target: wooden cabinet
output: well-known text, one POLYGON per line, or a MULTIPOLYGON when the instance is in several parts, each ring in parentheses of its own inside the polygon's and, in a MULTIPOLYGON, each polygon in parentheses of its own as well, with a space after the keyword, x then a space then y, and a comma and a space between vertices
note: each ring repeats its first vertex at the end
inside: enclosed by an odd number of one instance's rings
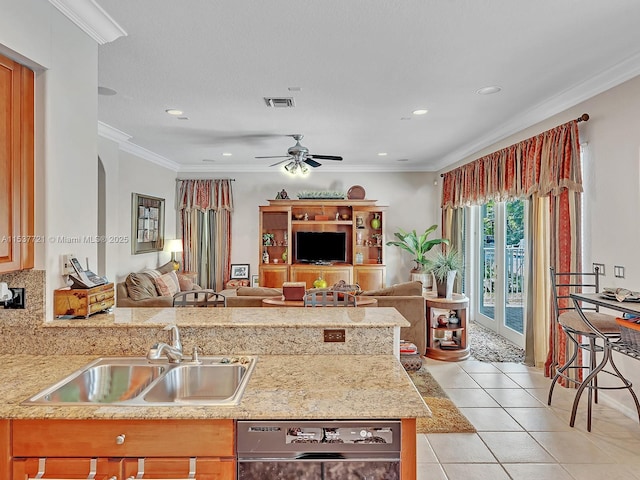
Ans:
POLYGON ((104 285, 86 289, 75 289, 67 288, 59 289, 54 291, 54 314, 58 317, 64 316, 81 317, 87 318, 92 314, 106 310, 114 305, 114 283, 109 283, 104 285))
POLYGON ((458 294, 454 293, 452 298, 448 299, 429 295, 426 300, 427 344, 426 356, 434 359, 454 361, 463 360, 470 356, 470 350, 468 342, 467 311, 469 300, 464 294, 458 294), (450 312, 454 312, 458 322, 440 325, 434 309, 450 312))
POLYGON ((313 287, 313 282, 319 278, 323 278, 329 287, 342 280, 348 284, 353 284, 353 267, 350 265, 334 265, 330 266, 310 265, 293 265, 291 268, 291 281, 300 282, 305 282, 308 289, 313 287))
POLYGON ((264 287, 269 287, 280 288, 284 282, 289 281, 289 269, 288 265, 263 265, 259 270, 259 286, 264 287))
POLYGON ((131 478, 152 478, 161 479, 194 478, 198 480, 219 480, 235 478, 235 466, 234 429, 233 420, 13 420, 12 425, 12 467, 14 479, 36 478, 38 472, 44 470, 44 478, 123 480, 131 478), (195 471, 195 477, 189 477, 190 471, 195 471))
POLYGON ((376 265, 356 265, 354 268, 354 283, 358 284, 362 290, 376 290, 384 287, 385 279, 385 272, 386 270, 384 266, 376 265))
POLYGON ((0 55, 0 273, 30 268, 34 267, 34 244, 40 240, 34 237, 34 75, 31 70, 0 55))
POLYGON ((269 205, 260 207, 259 270, 260 286, 281 287, 284 281, 305 281, 310 288, 314 280, 322 276, 330 286, 340 280, 350 283, 360 283, 355 277, 362 279, 361 289, 376 289, 384 287, 386 270, 384 263, 384 227, 386 207, 377 206, 375 200, 271 200, 269 205), (307 263, 296 263, 296 241, 299 232, 343 232, 345 239, 345 249, 344 262, 318 266, 307 263))

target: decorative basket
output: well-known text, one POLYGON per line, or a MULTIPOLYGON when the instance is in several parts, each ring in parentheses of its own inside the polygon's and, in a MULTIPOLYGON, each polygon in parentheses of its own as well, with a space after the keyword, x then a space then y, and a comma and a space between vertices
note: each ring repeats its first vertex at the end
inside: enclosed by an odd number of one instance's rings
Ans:
POLYGON ((634 349, 640 349, 640 324, 634 322, 637 319, 632 319, 616 318, 616 321, 620 327, 621 335, 621 341, 626 344, 630 346, 634 347, 634 349))

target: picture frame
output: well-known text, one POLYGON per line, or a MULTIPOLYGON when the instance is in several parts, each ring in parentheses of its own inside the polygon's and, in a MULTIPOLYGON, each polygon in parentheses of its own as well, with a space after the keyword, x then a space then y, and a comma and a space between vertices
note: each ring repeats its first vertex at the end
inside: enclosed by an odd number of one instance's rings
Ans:
POLYGON ((132 193, 132 208, 131 212, 132 224, 132 232, 131 236, 132 254, 139 254, 162 251, 164 246, 164 228, 165 206, 165 199, 137 193, 132 193))
POLYGON ((250 265, 248 264, 231 264, 231 270, 230 279, 249 279, 250 277, 249 273, 250 265))
POLYGON ((259 287, 259 276, 258 274, 255 274, 251 275, 251 287, 259 287))

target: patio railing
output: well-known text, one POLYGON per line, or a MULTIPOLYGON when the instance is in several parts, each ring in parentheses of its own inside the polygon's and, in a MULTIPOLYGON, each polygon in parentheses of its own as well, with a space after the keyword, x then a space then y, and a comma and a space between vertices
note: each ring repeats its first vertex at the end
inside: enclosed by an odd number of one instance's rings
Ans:
MULTIPOLYGON (((506 306, 521 306, 523 302, 524 272, 524 248, 519 246, 508 246, 506 249, 505 262, 506 260, 506 306)), ((496 278, 495 265, 495 247, 483 247, 484 263, 483 292, 483 306, 493 306, 495 302, 495 282, 496 278)))

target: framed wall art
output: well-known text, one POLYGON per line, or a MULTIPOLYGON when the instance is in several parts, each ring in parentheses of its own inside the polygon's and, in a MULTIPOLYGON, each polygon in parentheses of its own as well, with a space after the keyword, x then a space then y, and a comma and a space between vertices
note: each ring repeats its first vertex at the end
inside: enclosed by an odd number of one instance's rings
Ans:
POLYGON ((231 270, 230 279, 250 279, 249 272, 249 264, 231 264, 231 270))
POLYGON ((136 193, 132 193, 132 254, 139 254, 157 251, 162 251, 164 244, 164 209, 165 201, 164 199, 136 193))

